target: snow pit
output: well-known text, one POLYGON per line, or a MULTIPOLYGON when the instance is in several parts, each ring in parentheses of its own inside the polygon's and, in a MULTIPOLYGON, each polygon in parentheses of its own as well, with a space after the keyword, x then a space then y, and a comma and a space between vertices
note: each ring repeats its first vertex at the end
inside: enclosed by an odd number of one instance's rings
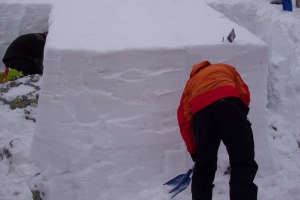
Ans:
MULTIPOLYGON (((269 173, 272 166, 272 160, 266 158, 269 153, 266 121, 268 49, 266 44, 242 27, 232 22, 202 2, 193 0, 186 1, 142 2, 134 0, 120 4, 115 0, 104 0, 101 7, 95 6, 94 1, 88 1, 84 4, 76 2, 64 2, 55 5, 51 11, 49 33, 45 49, 45 68, 40 95, 36 127, 31 150, 32 157, 48 174, 43 183, 47 196, 47 200, 62 199, 66 200, 81 199, 143 199, 135 194, 146 189, 159 188, 163 183, 191 167, 192 163, 178 129, 176 114, 182 91, 193 64, 209 59, 212 63, 223 62, 235 66, 249 87, 252 95, 251 108, 249 117, 252 123, 256 145, 256 159, 259 165, 259 175, 263 176, 269 173), (234 27, 237 37, 232 43, 226 40, 227 35, 234 27)), ((224 163, 226 152, 223 147, 220 151, 220 163, 224 163)))

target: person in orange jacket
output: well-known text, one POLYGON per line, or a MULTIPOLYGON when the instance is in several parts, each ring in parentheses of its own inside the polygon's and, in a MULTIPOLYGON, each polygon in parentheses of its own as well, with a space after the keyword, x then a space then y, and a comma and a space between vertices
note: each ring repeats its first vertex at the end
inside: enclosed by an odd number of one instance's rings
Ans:
POLYGON ((248 87, 234 67, 224 63, 212 64, 206 60, 198 64, 194 65, 190 74, 190 78, 186 84, 180 103, 177 114, 181 134, 185 142, 187 149, 195 163, 192 179, 192 200, 212 200, 212 191, 214 186, 213 182, 217 168, 217 155, 220 143, 222 140, 226 148, 229 155, 231 169, 230 188, 230 200, 257 200, 257 186, 253 183, 258 167, 255 159, 253 135, 250 122, 247 117, 249 112, 250 94, 248 87))

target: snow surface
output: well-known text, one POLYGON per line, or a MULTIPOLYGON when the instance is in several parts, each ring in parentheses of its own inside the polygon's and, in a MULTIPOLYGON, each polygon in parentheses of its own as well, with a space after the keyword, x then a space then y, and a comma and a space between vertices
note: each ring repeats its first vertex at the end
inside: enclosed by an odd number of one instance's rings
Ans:
MULTIPOLYGON (((185 11, 168 19, 169 6, 174 11, 178 10, 183 1, 172 3, 143 4, 138 2, 131 8, 126 5, 118 5, 116 0, 103 3, 88 0, 83 6, 79 1, 66 2, 34 3, 28 0, 14 3, 0 2, 0 8, 6 11, 4 15, 0 14, 0 20, 13 18, 7 10, 11 10, 10 5, 17 6, 15 13, 22 13, 11 30, 6 26, 0 28, 0 41, 7 44, 16 37, 13 32, 20 34, 39 31, 48 26, 48 16, 50 34, 46 45, 45 64, 46 68, 41 85, 37 124, 36 129, 32 121, 25 120, 24 112, 20 109, 11 110, 5 105, 1 105, 0 150, 9 149, 13 157, 0 159, 0 200, 31 199, 31 190, 40 190, 45 194, 44 199, 168 199, 167 188, 162 187, 162 183, 181 173, 185 173, 192 164, 178 131, 176 119, 176 109, 184 83, 192 65, 206 58, 214 62, 225 62, 235 65, 249 85, 252 95, 251 113, 250 117, 254 128, 257 156, 261 168, 255 180, 259 188, 258 200, 300 200, 299 115, 299 88, 298 84, 299 56, 299 9, 292 12, 283 12, 280 5, 270 5, 268 1, 243 1, 239 0, 223 1, 206 1, 209 5, 223 14, 213 11, 202 2, 195 2, 200 8, 181 7, 185 11), (145 24, 137 23, 139 34, 129 37, 134 25, 131 20, 134 15, 135 8, 139 8, 139 16, 137 22, 157 22, 156 18, 149 19, 142 16, 162 14, 164 20, 148 29, 153 33, 149 36, 145 30, 145 24), (18 28, 24 23, 30 24, 30 18, 23 11, 29 7, 34 14, 40 5, 46 12, 41 15, 44 19, 39 27, 26 25, 27 29, 18 28), (122 18, 99 21, 97 17, 107 17, 112 13, 108 10, 95 14, 98 6, 102 8, 106 5, 115 5, 115 11, 122 11, 122 18), (192 16, 202 17, 208 22, 206 28, 195 26, 200 20, 191 20, 191 24, 183 24, 192 16), (236 30, 237 38, 232 44, 227 41, 222 42, 222 37, 226 37, 233 26, 236 30), (124 34, 113 34, 118 26, 104 26, 122 22, 124 34), (91 23, 87 23, 80 17, 84 13, 93 19, 91 23), (105 40, 101 37, 95 41, 96 34, 114 39, 105 40), (59 22, 58 17, 63 10, 65 18, 59 22), (242 25, 258 37, 258 39, 241 27, 242 25), (94 19, 98 26, 89 27, 94 19), (207 40, 195 33, 198 31, 205 36, 207 40), (29 153, 33 138, 33 142, 31 158, 29 153), (229 21, 226 17, 236 22, 239 26, 229 21), (193 33, 183 31, 183 26, 193 33), (167 27, 168 21, 175 26, 167 27), (101 34, 102 27, 106 27, 105 32, 101 34), (209 30, 210 34, 206 34, 203 30, 209 30), (264 108, 268 102, 268 111, 264 108), (269 59, 267 52, 269 46, 269 59), (185 12, 189 13, 185 18, 185 12)), ((221 200, 228 200, 228 184, 229 176, 224 174, 229 164, 227 154, 220 154, 215 182, 214 199, 221 200)), ((190 187, 173 199, 191 199, 190 187)), ((6 95, 16 95, 18 89, 13 87, 6 95)), ((19 85, 20 95, 25 95, 27 88, 19 85)), ((2 43, 0 53, 4 55, 2 43)))

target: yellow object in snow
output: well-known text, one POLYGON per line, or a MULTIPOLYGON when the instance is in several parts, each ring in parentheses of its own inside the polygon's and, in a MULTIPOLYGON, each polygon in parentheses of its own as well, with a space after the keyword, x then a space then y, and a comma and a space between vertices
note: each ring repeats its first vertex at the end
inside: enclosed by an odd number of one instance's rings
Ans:
MULTIPOLYGON (((23 77, 23 73, 14 69, 9 69, 7 79, 6 77, 6 82, 11 81, 13 81, 19 78, 23 77)), ((1 84, 5 75, 5 72, 0 72, 0 82, 1 84)))

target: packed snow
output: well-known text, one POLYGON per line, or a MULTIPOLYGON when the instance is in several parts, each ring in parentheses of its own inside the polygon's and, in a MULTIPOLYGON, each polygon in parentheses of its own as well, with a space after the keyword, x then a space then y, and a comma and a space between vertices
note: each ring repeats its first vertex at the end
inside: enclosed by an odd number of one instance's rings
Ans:
MULTIPOLYGON (((87 1, 83 4, 79 1, 58 1, 40 2, 32 0, 6 1, 1 0, 0 7, 0 55, 4 55, 6 48, 19 34, 49 30, 45 51, 45 74, 41 77, 27 77, 17 80, 17 84, 7 83, 1 86, 0 141, 0 200, 28 200, 37 195, 44 200, 67 199, 122 199, 169 200, 168 188, 161 184, 185 172, 194 165, 186 151, 177 126, 176 111, 182 90, 192 65, 205 59, 215 62, 225 62, 236 67, 250 88, 252 98, 251 109, 249 117, 253 125, 256 148, 256 159, 260 168, 255 180, 259 188, 258 200, 300 200, 300 123, 299 119, 300 33, 299 20, 300 10, 294 6, 293 12, 282 11, 282 5, 270 5, 269 0, 257 1, 232 0, 182 1, 158 1, 122 3, 116 0, 87 1), (34 102, 25 107, 13 109, 8 103, 35 97, 39 94, 38 107, 34 102), (238 35, 232 44, 225 39, 233 27, 238 35)), ((214 192, 214 200, 229 200, 228 156, 222 145, 220 150, 214 192)), ((173 199, 191 199, 190 187, 173 199)))

